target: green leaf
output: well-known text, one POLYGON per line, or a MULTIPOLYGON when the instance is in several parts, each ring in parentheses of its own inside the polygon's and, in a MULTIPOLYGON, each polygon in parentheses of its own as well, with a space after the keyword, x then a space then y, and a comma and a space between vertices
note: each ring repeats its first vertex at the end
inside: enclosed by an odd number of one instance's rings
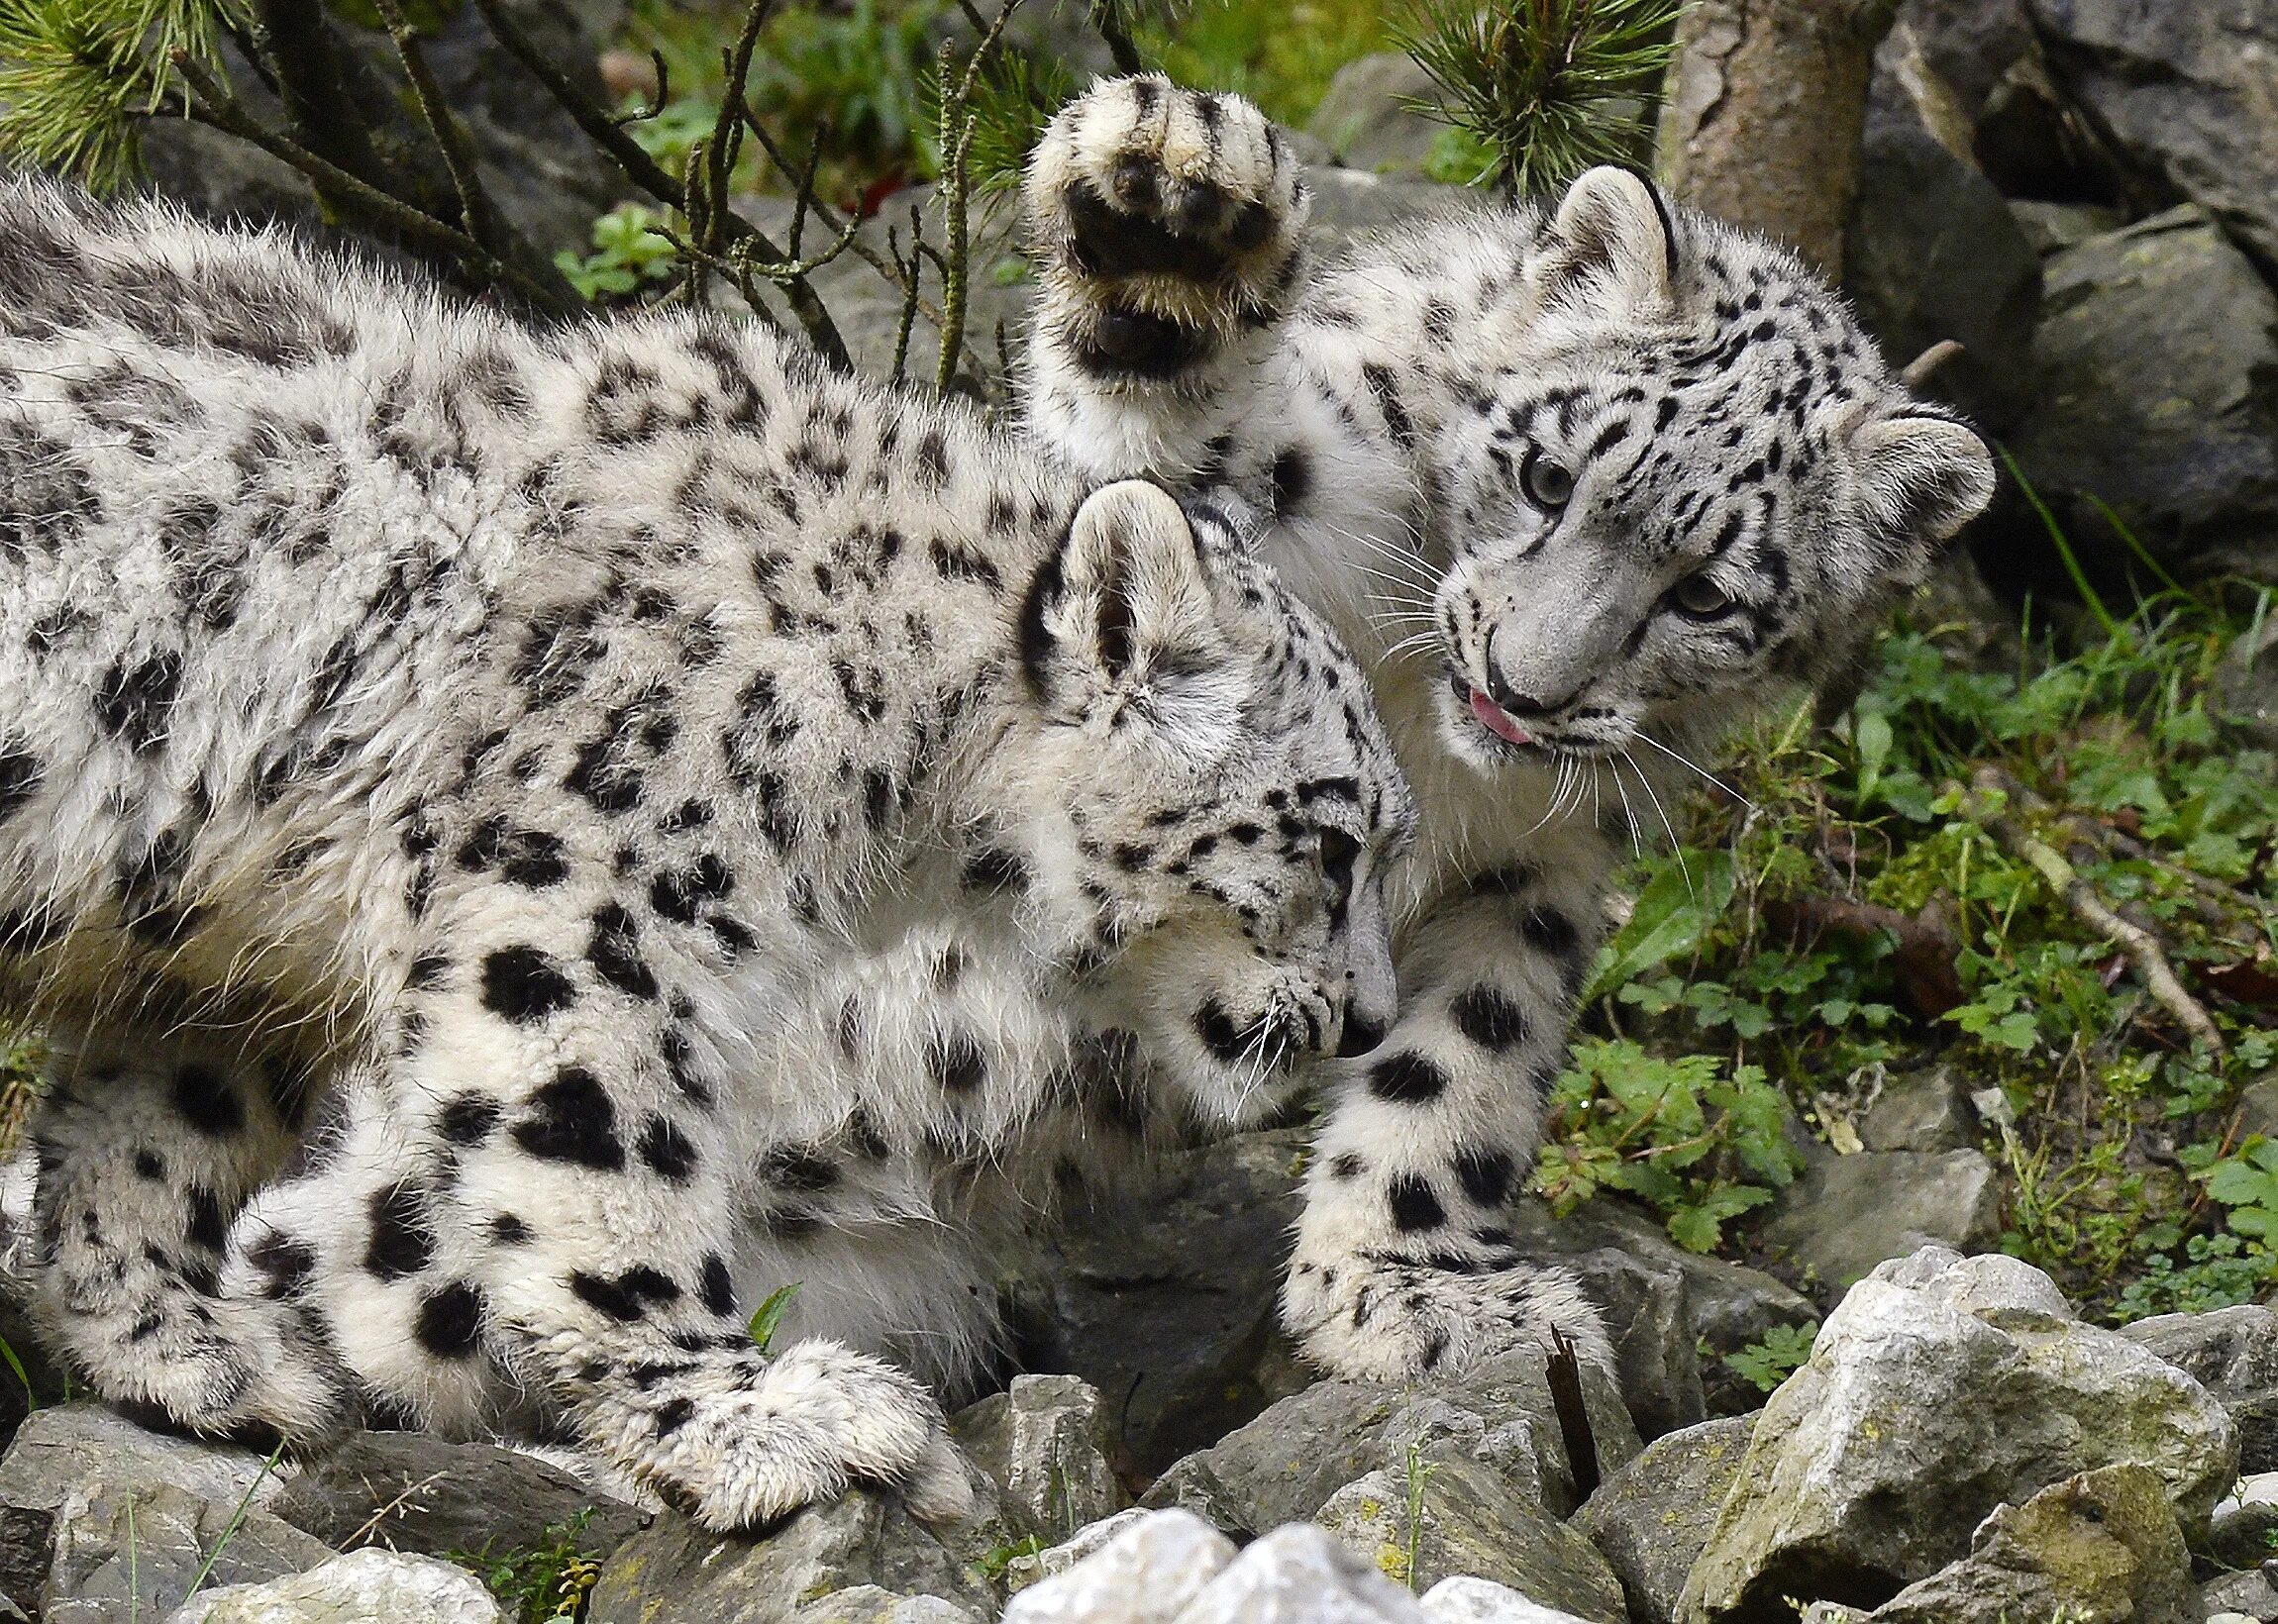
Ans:
POLYGON ((798 1281, 777 1288, 764 1301, 753 1315, 748 1326, 749 1335, 762 1354, 768 1352, 780 1321, 801 1286, 798 1281))
POLYGON ((1638 896, 1629 919, 1603 954, 1583 996, 1586 1003, 1677 957, 1692 953, 1723 914, 1735 890, 1731 856, 1725 852, 1701 853, 1682 850, 1663 860, 1638 896))

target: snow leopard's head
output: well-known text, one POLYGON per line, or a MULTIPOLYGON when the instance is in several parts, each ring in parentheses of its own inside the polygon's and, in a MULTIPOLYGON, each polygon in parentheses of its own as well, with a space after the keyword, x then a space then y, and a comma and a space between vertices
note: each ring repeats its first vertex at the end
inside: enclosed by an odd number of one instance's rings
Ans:
POLYGON ((1266 1084, 1299 1055, 1365 1053, 1391 1025, 1396 999, 1383 872, 1412 833, 1412 803, 1358 665, 1332 634, 1246 552, 1223 514, 1201 506, 1191 517, 1160 487, 1132 480, 1095 492, 1078 512, 1064 547, 1035 576, 1022 611, 1023 677, 1034 708, 1012 750, 1026 764, 1035 816, 1020 838, 1038 906, 1075 963, 1104 1024, 1131 1027, 1206 1110, 1230 1116, 1271 1096, 1266 1084))
POLYGON ((1940 547, 1991 500, 1996 480, 1987 449, 1971 429, 1909 395, 1841 301, 1791 254, 1696 214, 1672 210, 1637 176, 1610 167, 1584 174, 1549 218, 1535 221, 1516 284, 1482 302, 1463 352, 1489 359, 1439 428, 1431 539, 1445 563, 1431 609, 1443 667, 1442 723, 1461 754, 1483 765, 1534 752, 1598 757, 1703 735, 1785 686, 1821 682, 1853 657, 1895 590, 1919 582, 1940 547))

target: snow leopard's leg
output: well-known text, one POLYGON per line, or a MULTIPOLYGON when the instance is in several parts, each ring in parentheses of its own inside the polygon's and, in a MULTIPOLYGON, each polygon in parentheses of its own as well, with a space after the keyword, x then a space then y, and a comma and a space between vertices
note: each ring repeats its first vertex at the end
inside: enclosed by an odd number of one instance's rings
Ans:
POLYGON ((1453 1370, 1521 1342, 1547 1346, 1556 1328, 1588 1357, 1610 1368, 1612 1356, 1598 1315, 1566 1273, 1526 1264, 1514 1254, 1503 1213, 1520 1194, 1539 1138, 1548 1090, 1561 1068, 1573 1001, 1596 946, 1596 897, 1577 880, 1515 866, 1484 876, 1415 925, 1399 966, 1403 1011, 1382 1047, 1362 1061, 1333 1064, 1329 1109, 1305 1176, 1304 1204, 1283 1301, 1285 1320, 1309 1355, 1338 1373, 1398 1381, 1436 1370, 1453 1370))
POLYGON ((1299 163, 1287 139, 1252 105, 1236 96, 1182 90, 1158 75, 1143 75, 1099 84, 1058 112, 1030 159, 1024 186, 1025 211, 1040 268, 1041 297, 1029 344, 1026 411, 1031 437, 1088 472, 1104 476, 1143 475, 1194 487, 1214 481, 1215 442, 1244 423, 1262 360, 1279 343, 1278 326, 1303 287, 1308 197, 1299 163))
POLYGON ((247 1199, 291 1154, 309 1103, 307 1075, 281 1057, 252 1055, 234 1038, 127 1029, 52 1045, 48 1092, 32 1125, 39 1166, 31 1306, 45 1336, 100 1395, 145 1420, 210 1434, 318 1436, 336 1423, 343 1398, 336 1370, 291 1311, 269 1300, 227 1292, 222 1284, 230 1226, 247 1199))
POLYGON ((239 1221, 245 1255, 301 1259, 289 1290, 327 1322, 346 1366, 373 1396, 449 1422, 463 1419, 493 1371, 543 1395, 594 1453, 713 1529, 750 1529, 860 1482, 895 1486, 920 1515, 961 1513, 970 1492, 937 1404, 905 1373, 836 1344, 811 1340, 764 1357, 748 1339, 729 1265, 735 1189, 750 1155, 748 1112, 731 1089, 730 1060, 686 987, 713 984, 709 967, 657 933, 618 933, 584 961, 537 945, 586 940, 600 924, 469 908, 451 931, 435 930, 405 1002, 418 1016, 355 1088, 348 1131, 314 1171, 261 1193, 239 1221))

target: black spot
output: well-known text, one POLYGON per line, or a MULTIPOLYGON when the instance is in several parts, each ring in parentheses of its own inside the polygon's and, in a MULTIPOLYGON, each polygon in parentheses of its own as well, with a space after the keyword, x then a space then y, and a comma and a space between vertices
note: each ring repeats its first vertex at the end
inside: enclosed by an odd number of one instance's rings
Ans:
POLYGON ((1311 489, 1313 480, 1311 463, 1305 453, 1297 447, 1285 448, 1275 458, 1271 470, 1273 509, 1278 516, 1287 517, 1302 502, 1311 489))
POLYGON ((486 1303, 480 1289, 462 1279, 422 1296, 414 1324, 414 1334, 423 1349, 439 1358, 456 1359, 470 1356, 477 1345, 486 1303))
POLYGON ((1330 1162, 1331 1175, 1341 1180, 1349 1180, 1359 1177, 1365 1170, 1365 1163, 1361 1157, 1353 1153, 1341 1153, 1330 1162))
POLYGON ((427 1221, 424 1194, 416 1185, 400 1181, 372 1192, 367 1208, 370 1231, 363 1263, 365 1270, 380 1280, 395 1280, 420 1271, 432 1261, 436 1242, 427 1221))
POLYGON ((571 1272, 569 1282, 573 1294, 611 1319, 626 1324, 643 1318, 649 1301, 667 1305, 679 1299, 679 1287, 667 1275, 646 1265, 633 1267, 612 1279, 580 1270, 571 1272))
POLYGON ((1231 1065, 1237 1064, 1247 1053, 1257 1034, 1256 1026, 1239 1027, 1220 1003, 1214 998, 1205 1003, 1195 1012, 1194 1025, 1197 1035, 1206 1051, 1222 1062, 1231 1065))
POLYGON ((616 1131, 616 1106, 594 1073, 576 1065, 560 1067, 554 1078, 533 1091, 527 1102, 527 1114, 512 1130, 513 1139, 533 1156, 610 1171, 623 1169, 625 1151, 616 1131))
POLYGON ((428 989, 438 985, 449 966, 449 960, 444 954, 430 952, 417 955, 411 961, 406 971, 406 987, 413 989, 428 989))
POLYGON ((468 1147, 479 1145, 490 1135, 500 1114, 500 1106, 495 1099, 487 1095, 469 1092, 461 1094, 448 1101, 436 1117, 437 1131, 446 1142, 456 1146, 468 1147))
POLYGON ((171 709, 178 695, 182 673, 182 658, 176 651, 161 651, 130 666, 124 658, 114 662, 103 677, 95 699, 96 714, 106 731, 123 741, 138 755, 156 749, 166 738, 171 709))
POLYGON ((1453 1165, 1464 1192, 1472 1201, 1484 1207, 1499 1207, 1507 1196, 1515 1171, 1513 1159, 1501 1149, 1468 1147, 1456 1153, 1453 1165))
POLYGON ((976 1042, 965 1033, 953 1033, 929 1046, 928 1063, 930 1073, 936 1086, 945 1092, 956 1094, 969 1094, 979 1090, 986 1080, 987 1069, 985 1057, 976 1042))
POLYGON ((1547 905, 1538 905, 1527 910, 1519 922, 1520 934, 1529 945, 1550 956, 1563 960, 1572 959, 1580 945, 1580 932, 1572 920, 1562 911, 1547 905))
POLYGON ((717 1254, 707 1254, 699 1275, 699 1294, 704 1305, 710 1312, 721 1315, 733 1314, 736 1304, 732 1276, 726 1262, 717 1254))
POLYGON ((44 780, 45 768, 38 758, 15 744, 0 746, 0 822, 4 822, 20 810, 36 795, 44 780))
POLYGON ((988 893, 1007 889, 1022 890, 1029 884, 1029 875, 1026 863, 1017 854, 998 848, 984 848, 968 858, 963 867, 962 882, 969 889, 988 893))
POLYGON ((273 1301, 295 1293, 312 1274, 317 1261, 314 1248, 274 1230, 270 1230, 247 1252, 248 1259, 263 1275, 262 1294, 273 1301))
POLYGON ((1492 1052, 1503 1052, 1524 1042, 1529 1035, 1529 1022, 1521 1005, 1498 987, 1482 983, 1469 988, 1451 1001, 1450 1013, 1459 1031, 1473 1043, 1492 1052))
POLYGON ((684 1182, 692 1173, 699 1160, 695 1146, 685 1133, 664 1116, 652 1116, 644 1130, 638 1147, 642 1159, 658 1173, 674 1182, 684 1182))
POLYGON ((138 1175, 146 1180, 163 1181, 166 1171, 165 1165, 161 1157, 155 1151, 146 1148, 137 1151, 134 1161, 135 1169, 138 1175))
POLYGON ((1373 1064, 1367 1076, 1369 1090, 1379 1098, 1398 1103, 1415 1105, 1427 1104, 1437 1099, 1448 1087, 1450 1079, 1442 1067, 1420 1052, 1405 1049, 1373 1064))
POLYGON ((214 1069, 194 1064, 177 1068, 171 1084, 171 1099, 176 1110, 198 1132, 209 1137, 224 1137, 240 1133, 246 1125, 243 1105, 232 1085, 214 1069))
POLYGON ((515 1024, 534 1024, 574 1002, 574 986, 547 954, 534 946, 520 945, 492 951, 483 961, 480 999, 486 1008, 515 1024))
POLYGON ((656 998, 659 989, 657 979, 637 950, 638 925, 631 913, 613 901, 598 908, 592 916, 593 931, 585 956, 603 981, 643 1001, 656 998))
POLYGON ((840 1170, 836 1164, 802 1146, 782 1146, 769 1152, 761 1161, 760 1171, 764 1178, 785 1189, 813 1192, 831 1188, 840 1181, 840 1170))
POLYGON ((511 1213, 500 1213, 492 1218, 488 1227, 494 1244, 505 1246, 518 1246, 532 1239, 528 1226, 516 1215, 511 1213))
POLYGON ((1402 1233, 1414 1233, 1440 1227, 1445 1221, 1444 1207, 1426 1179, 1414 1174, 1403 1174, 1394 1179, 1388 1187, 1388 1200, 1396 1228, 1402 1233))
POLYGON ((222 1252, 227 1242, 228 1219, 218 1195, 211 1189, 198 1185, 191 1185, 186 1192, 186 1237, 192 1244, 214 1252, 222 1252))
POLYGON ((684 1396, 675 1396, 659 1406, 655 1413, 656 1436, 661 1439, 672 1436, 693 1416, 695 1406, 692 1400, 684 1396))

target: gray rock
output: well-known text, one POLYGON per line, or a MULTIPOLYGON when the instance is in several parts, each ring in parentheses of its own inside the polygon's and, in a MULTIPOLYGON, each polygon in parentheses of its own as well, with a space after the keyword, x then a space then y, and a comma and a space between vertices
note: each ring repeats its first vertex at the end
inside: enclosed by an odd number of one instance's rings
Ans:
POLYGON ((2071 99, 2082 107, 2131 173, 2162 198, 2188 198, 2212 212, 2266 269, 2278 271, 2278 5, 2271 0, 2215 0, 2202 4, 2147 7, 2134 0, 2028 0, 2052 70, 2071 99))
POLYGON ((2032 51, 2033 34, 2021 0, 1902 0, 1894 26, 1908 29, 1918 39, 1921 54, 1933 70, 1950 85, 1964 114, 1974 120, 2010 66, 2032 51))
POLYGON ((1509 1587, 1469 1575, 1445 1578, 1421 1596, 1420 1607, 1432 1624, 1585 1624, 1581 1619, 1537 1604, 1509 1587))
POLYGON ((1015 1596, 1004 1611, 1005 1624, 1170 1624, 1235 1558, 1234 1544, 1202 1520, 1181 1509, 1150 1513, 1128 1525, 1111 1540, 1053 1576, 1015 1596))
POLYGON ((2042 296, 2040 263, 2000 193, 1971 156, 1971 127, 1953 92, 1929 63, 1913 30, 1901 24, 1887 37, 1877 56, 1865 134, 1860 188, 1844 238, 1844 283, 1868 328, 1894 362, 1902 364, 1943 339, 1958 341, 1964 350, 1932 374, 1925 389, 1998 433, 2021 416, 2030 392, 2030 336, 2042 296))
POLYGON ((2186 1529, 2204 1529, 2210 1509, 2235 1473, 2235 1441, 2228 1418, 2197 1382, 2120 1334, 2080 1324, 2048 1278, 2019 1260, 1930 1249, 1882 1267, 1850 1292, 1821 1329, 1810 1362, 1782 1386, 1763 1411, 1713 1530, 1688 1580, 1678 1615, 1692 1624, 1759 1617, 1785 1593, 1874 1605, 1967 1554, 1968 1531, 2003 1503, 2019 1504, 2050 1483, 2110 1465, 2140 1465, 2153 1471, 2186 1529))
POLYGON ((2044 264, 2044 316, 2034 338, 2035 404, 2011 435, 2011 450, 2077 549, 2093 561, 2126 556, 2089 495, 2108 502, 2166 568, 2188 580, 2231 571, 2266 579, 2273 569, 2269 540, 2278 526, 2278 298, 2202 211, 2183 207, 2055 254, 2044 264))
POLYGON ((1706 1544, 1737 1472, 1754 1426, 1753 1417, 1731 1417, 1710 1421, 1652 1441, 1638 1458, 1599 1488, 1576 1516, 1571 1526, 1594 1542, 1617 1576, 1635 1624, 1674 1624, 1686 1579, 1706 1544))
POLYGON ((2259 1305, 2239 1305, 2203 1314, 2170 1314, 2139 1321, 2123 1328, 2121 1333, 2197 1379, 2224 1407, 2237 1428, 2240 1472, 2257 1473, 2278 1471, 2278 1312, 2259 1305))
POLYGON ((1303 1620, 1307 1624, 1425 1624, 1425 1616, 1411 1594, 1358 1558, 1320 1528, 1299 1523, 1279 1529, 1252 1544, 1176 1616, 1175 1624, 1258 1624, 1265 1620, 1303 1620))
POLYGON ((1296 1169, 1307 1136, 1294 1130, 1238 1137, 1169 1161, 1158 1181, 1072 1213, 1029 1318, 1039 1329, 1032 1367, 1074 1372, 1116 1400, 1112 1431, 1139 1472, 1155 1472, 1256 1416, 1273 1400, 1260 1375, 1279 1335, 1275 1307, 1290 1227, 1297 1215, 1296 1169))
POLYGON ((2222 1573, 2201 1585, 2201 1600, 2212 1624, 2225 1614, 2257 1622, 2278 1619, 2278 1588, 2264 1573, 2256 1568, 2243 1571, 2222 1573))
POLYGON ((1084 1527, 1062 1542, 1035 1553, 1016 1556, 1005 1567, 1001 1580, 1008 1594, 1013 1594, 1065 1572, 1122 1535, 1126 1530, 1161 1514, 1157 1511, 1135 1506, 1084 1527))
MULTIPOLYGON (((1516 1350, 1429 1389, 1407 1391, 1360 1381, 1325 1381, 1279 1403, 1210 1448, 1182 1462, 1143 1497, 1143 1504, 1214 1508, 1228 1532, 1253 1535, 1309 1515, 1335 1490, 1375 1470, 1404 1471, 1412 1446, 1421 1462, 1472 1461, 1486 1468, 1510 1494, 1564 1517, 1579 1501, 1539 1352, 1516 1350)), ((1585 1398, 1603 1473, 1613 1472, 1636 1454, 1640 1443, 1609 1377, 1594 1367, 1583 1367, 1585 1398)))
POLYGON ((1103 1402, 1098 1390, 1074 1375, 1016 1375, 1008 1391, 990 1395, 957 1415, 952 1432, 971 1460, 990 1476, 1000 1491, 1004 1513, 1028 1532, 1059 1540, 1119 1511, 1128 1501, 1108 1463, 1109 1436, 1103 1402))
POLYGON ((570 1474, 533 1456, 485 1445, 453 1443, 419 1433, 369 1432, 353 1435, 312 1463, 278 1492, 270 1507, 280 1517, 337 1549, 369 1542, 412 1553, 510 1551, 543 1543, 551 1526, 567 1525, 586 1513, 575 1540, 583 1552, 604 1557, 650 1521, 650 1514, 590 1489, 570 1474))
POLYGON ((1525 1498, 1513 1494, 1477 1462, 1453 1461, 1429 1467, 1412 1486, 1405 1474, 1380 1470, 1340 1489, 1322 1506, 1314 1519, 1368 1564, 1418 1591, 1447 1577, 1471 1574, 1513 1586, 1530 1598, 1600 1624, 1626 1624, 1620 1582, 1591 1542, 1525 1498))
POLYGON ((1811 1272, 1826 1302, 1883 1262, 1908 1256, 1925 1246, 1949 1246, 1968 1253, 1992 1247, 2000 1234, 1999 1181, 1992 1164, 1977 1150, 1937 1153, 1868 1152, 1821 1160, 1783 1194, 1761 1236, 1763 1246, 1811 1272))
POLYGON ((163 1480, 101 1472, 68 1496, 55 1515, 53 1566, 41 1593, 41 1618, 48 1624, 111 1624, 129 1614, 160 1618, 184 1601, 202 1573, 213 1585, 257 1584, 308 1571, 336 1554, 319 1541, 238 1498, 206 1498, 163 1480))
POLYGON ((1449 126, 1413 109, 1412 102, 1439 103, 1440 93, 1429 75, 1409 54, 1394 51, 1364 55, 1340 66, 1306 126, 1306 132, 1325 144, 1341 164, 1370 173, 1421 172, 1437 138, 1449 126))
POLYGON ((2254 1568, 2272 1559, 2274 1537, 2278 1537, 2278 1472, 2265 1472, 2242 1477, 2213 1509, 2205 1548, 2222 1562, 2240 1568, 2254 1568))
POLYGON ((983 1624, 979 1614, 937 1596, 900 1596, 874 1585, 862 1585, 834 1593, 804 1607, 795 1615, 799 1624, 983 1624))
POLYGON ((897 1595, 935 1595, 986 1616, 995 1598, 977 1569, 894 1502, 858 1489, 832 1503, 806 1508, 769 1539, 718 1537, 677 1516, 667 1516, 620 1546, 603 1568, 588 1604, 586 1624, 790 1624, 801 1604, 868 1583, 897 1595))
POLYGON ((167 1624, 501 1624, 504 1615, 489 1590, 465 1569, 426 1557, 369 1549, 331 1559, 308 1572, 258 1584, 236 1584, 201 1593, 168 1616, 167 1624))
POLYGON ((2191 1578, 2189 1557, 2160 1476, 2145 1466, 2125 1464, 2099 1469, 2046 1487, 2020 1505, 2006 1505, 1993 1512, 1972 1536, 1969 1556, 1905 1589, 1870 1614, 1873 1624, 2011 1624, 2029 1619, 2111 1619, 2142 1624, 2200 1624, 2206 1613, 2191 1578))
POLYGON ((1859 1125, 1860 1138, 1867 1151, 1941 1153, 1975 1146, 1980 1134, 1977 1116, 1970 1102, 1970 1085, 1957 1066, 1941 1064, 1890 1076, 1859 1125))
POLYGON ((82 1403, 42 1409, 26 1420, 0 1460, 0 1505, 54 1512, 98 1481, 130 1484, 164 1483, 198 1497, 235 1503, 251 1491, 255 1506, 266 1506, 285 1486, 280 1472, 264 1472, 262 1459, 244 1450, 150 1433, 100 1405, 82 1403))
POLYGON ((2101 204, 2013 199, 2009 208, 2027 242, 2039 255, 2046 255, 2123 227, 2125 219, 2118 209, 2101 204))

